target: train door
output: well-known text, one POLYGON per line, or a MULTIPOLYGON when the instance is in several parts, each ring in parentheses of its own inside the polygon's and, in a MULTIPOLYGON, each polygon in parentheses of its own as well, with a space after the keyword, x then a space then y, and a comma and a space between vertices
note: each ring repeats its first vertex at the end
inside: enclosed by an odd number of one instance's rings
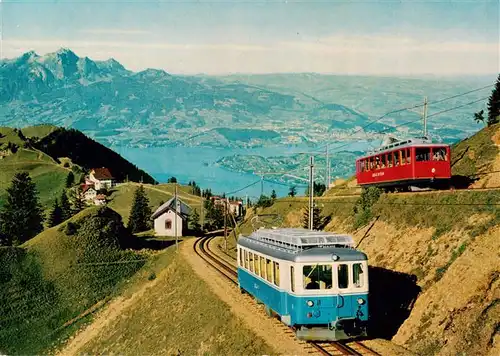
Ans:
POLYGON ((337 282, 338 294, 336 306, 337 308, 337 314, 338 318, 352 317, 352 310, 351 299, 349 295, 349 286, 350 264, 340 263, 336 265, 337 277, 337 282))

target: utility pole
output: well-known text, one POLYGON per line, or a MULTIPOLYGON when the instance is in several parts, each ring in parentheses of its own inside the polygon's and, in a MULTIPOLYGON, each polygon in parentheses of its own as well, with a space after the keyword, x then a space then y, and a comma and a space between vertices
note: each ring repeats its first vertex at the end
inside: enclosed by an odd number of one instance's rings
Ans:
POLYGON ((225 198, 224 203, 224 249, 227 253, 227 209, 227 198, 225 198))
POLYGON ((428 96, 424 97, 423 118, 423 122, 424 130, 423 136, 426 137, 427 137, 427 106, 428 104, 427 97, 428 96))
POLYGON ((309 188, 310 186, 309 195, 309 230, 313 230, 313 204, 314 184, 313 172, 314 162, 314 157, 310 155, 310 160, 309 181, 309 188))
POLYGON ((326 179, 326 189, 328 190, 330 182, 330 166, 329 159, 328 142, 326 145, 326 169, 325 173, 326 179))
POLYGON ((177 192, 177 184, 175 184, 175 195, 174 193, 175 201, 175 205, 176 215, 174 221, 175 237, 176 249, 178 253, 178 238, 177 225, 177 221, 179 214, 179 208, 177 192))
POLYGON ((263 194, 263 187, 264 179, 263 181, 264 177, 265 176, 261 175, 261 197, 263 194))
POLYGON ((201 202, 200 208, 201 220, 201 227, 202 233, 204 230, 204 200, 203 196, 200 196, 201 202))

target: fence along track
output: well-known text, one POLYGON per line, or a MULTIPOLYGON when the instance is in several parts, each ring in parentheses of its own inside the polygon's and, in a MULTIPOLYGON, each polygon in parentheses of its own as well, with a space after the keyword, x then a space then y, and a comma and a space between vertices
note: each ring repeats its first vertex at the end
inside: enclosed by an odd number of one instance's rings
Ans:
MULTIPOLYGON (((210 249, 210 243, 216 236, 198 238, 193 247, 196 253, 220 273, 234 285, 238 285, 237 276, 237 271, 234 265, 230 265, 226 260, 220 257, 210 249)), ((307 342, 306 344, 310 346, 323 355, 335 355, 339 353, 342 355, 352 355, 356 356, 368 354, 366 355, 379 355, 379 354, 359 342, 355 341, 351 343, 361 351, 358 351, 343 343, 337 342, 307 342)), ((294 332, 290 333, 290 331, 294 331, 296 329, 287 326, 275 318, 276 324, 282 328, 287 330, 291 337, 295 337, 294 332)), ((300 343, 304 343, 303 341, 299 341, 300 343)), ((253 302, 255 300, 251 298, 253 302)))

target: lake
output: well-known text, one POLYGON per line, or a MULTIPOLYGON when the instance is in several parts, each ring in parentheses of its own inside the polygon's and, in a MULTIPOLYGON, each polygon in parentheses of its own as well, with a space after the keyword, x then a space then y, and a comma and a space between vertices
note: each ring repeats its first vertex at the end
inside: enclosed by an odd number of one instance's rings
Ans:
MULTIPOLYGON (((261 193, 261 186, 260 177, 253 174, 229 171, 215 163, 222 157, 238 154, 257 155, 265 157, 289 154, 296 152, 308 152, 312 150, 307 144, 299 145, 264 147, 245 149, 199 147, 158 147, 144 148, 117 146, 110 147, 125 158, 150 174, 161 183, 167 182, 168 178, 174 176, 180 183, 185 184, 193 180, 203 189, 210 188, 214 194, 236 195, 244 198, 246 194, 253 200, 258 199, 261 193), (256 184, 237 192, 233 192, 252 184, 256 184)), ((264 177, 263 188, 263 193, 269 196, 274 188, 278 196, 287 196, 289 189, 288 185, 271 182, 264 177)), ((347 147, 343 147, 342 150, 366 150, 369 145, 365 142, 354 142, 347 147)), ((308 182, 304 182, 304 186, 297 186, 297 193, 302 196, 308 182)), ((332 151, 335 145, 331 145, 332 151)))

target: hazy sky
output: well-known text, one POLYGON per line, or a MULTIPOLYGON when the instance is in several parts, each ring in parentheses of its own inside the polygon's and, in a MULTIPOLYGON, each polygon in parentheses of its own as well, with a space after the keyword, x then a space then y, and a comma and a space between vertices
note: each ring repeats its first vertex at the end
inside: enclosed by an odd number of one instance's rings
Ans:
POLYGON ((171 73, 236 73, 303 72, 394 75, 449 74, 487 74, 499 72, 499 0, 409 1, 354 1, 186 1, 22 1, 0 0, 2 16, 2 58, 11 58, 29 50, 42 54, 54 51, 61 47, 70 48, 80 56, 88 56, 93 59, 115 58, 129 69, 161 68, 171 73))

